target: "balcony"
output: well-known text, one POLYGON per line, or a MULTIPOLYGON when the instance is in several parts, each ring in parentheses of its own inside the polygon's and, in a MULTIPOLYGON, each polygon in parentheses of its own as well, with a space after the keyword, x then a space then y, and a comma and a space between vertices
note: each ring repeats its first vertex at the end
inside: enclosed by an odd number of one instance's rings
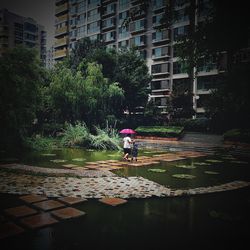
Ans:
POLYGON ((65 3, 61 5, 56 7, 55 11, 55 15, 57 16, 63 13, 68 11, 68 5, 69 4, 65 3))
POLYGON ((170 40, 169 31, 167 30, 163 30, 165 31, 161 31, 152 33, 152 41, 153 45, 158 44, 156 43, 161 43, 166 42, 170 40))
POLYGON ((165 75, 171 73, 169 72, 170 70, 169 71, 170 66, 169 63, 162 63, 160 64, 156 64, 152 65, 151 72, 153 76, 158 76, 165 75))
POLYGON ((68 50, 66 49, 62 49, 60 50, 56 50, 54 53, 54 59, 57 59, 62 58, 67 56, 68 52, 68 50))
POLYGON ((107 31, 115 28, 116 26, 116 19, 114 18, 110 19, 103 20, 102 25, 102 29, 103 31, 107 31))
POLYGON ((57 39, 55 42, 55 47, 58 47, 67 45, 68 41, 68 36, 63 37, 65 38, 57 39))
POLYGON ((116 11, 116 5, 117 4, 113 3, 109 5, 108 5, 104 7, 103 6, 102 18, 105 18, 110 16, 115 15, 116 11))
POLYGON ((62 22, 64 22, 68 20, 68 14, 64 14, 64 15, 57 17, 55 21, 57 23, 55 24, 62 22))
POLYGON ((170 57, 170 48, 165 46, 165 47, 154 48, 152 51, 152 59, 155 60, 162 59, 168 57, 170 57))
POLYGON ((59 36, 64 34, 68 32, 68 26, 66 26, 56 29, 55 34, 55 36, 59 36))
POLYGON ((131 34, 136 34, 142 32, 144 32, 146 29, 146 20, 144 19, 140 20, 134 22, 130 24, 130 30, 131 34))

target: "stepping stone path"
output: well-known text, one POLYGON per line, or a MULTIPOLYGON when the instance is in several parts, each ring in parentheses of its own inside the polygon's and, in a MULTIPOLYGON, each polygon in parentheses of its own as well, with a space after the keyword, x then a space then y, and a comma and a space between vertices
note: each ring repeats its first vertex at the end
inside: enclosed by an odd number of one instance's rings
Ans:
POLYGON ((110 198, 109 197, 105 198, 99 199, 99 201, 108 205, 115 206, 123 204, 127 202, 127 200, 119 198, 110 198))
POLYGON ((62 220, 76 218, 85 215, 86 213, 78 209, 71 207, 71 205, 80 203, 86 201, 86 199, 77 198, 73 197, 63 197, 57 200, 52 200, 47 197, 33 194, 30 195, 20 196, 19 199, 28 204, 23 206, 12 207, 4 210, 5 216, 4 218, 1 214, 0 229, 0 239, 4 239, 4 238, 25 232, 27 230, 32 230, 48 226, 50 226, 59 222, 62 220), (50 210, 49 212, 46 210, 50 210), (43 211, 39 210, 42 209, 43 211))

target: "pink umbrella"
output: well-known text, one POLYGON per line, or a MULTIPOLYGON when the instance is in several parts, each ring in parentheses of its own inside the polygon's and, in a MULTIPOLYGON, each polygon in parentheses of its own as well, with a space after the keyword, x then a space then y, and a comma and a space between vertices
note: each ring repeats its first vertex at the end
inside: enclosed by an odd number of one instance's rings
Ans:
POLYGON ((123 129, 118 133, 125 134, 136 134, 136 132, 134 130, 130 129, 123 129))

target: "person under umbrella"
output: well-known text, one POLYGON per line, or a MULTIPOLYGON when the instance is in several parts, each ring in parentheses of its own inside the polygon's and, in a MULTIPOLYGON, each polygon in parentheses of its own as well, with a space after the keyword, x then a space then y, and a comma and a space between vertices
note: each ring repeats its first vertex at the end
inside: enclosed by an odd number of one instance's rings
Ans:
POLYGON ((123 159, 129 161, 129 156, 131 153, 131 147, 132 141, 129 134, 127 134, 123 139, 123 148, 124 152, 123 159))

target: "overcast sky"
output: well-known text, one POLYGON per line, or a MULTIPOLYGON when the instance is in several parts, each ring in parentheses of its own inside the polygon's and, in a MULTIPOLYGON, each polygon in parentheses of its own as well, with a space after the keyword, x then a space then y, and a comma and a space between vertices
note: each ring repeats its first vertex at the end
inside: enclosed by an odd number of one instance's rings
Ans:
POLYGON ((0 0, 0 8, 7 8, 10 12, 14 12, 16 14, 27 17, 30 17, 34 19, 40 24, 44 26, 46 31, 47 31, 47 48, 48 48, 53 44, 54 30, 54 0, 0 0))

